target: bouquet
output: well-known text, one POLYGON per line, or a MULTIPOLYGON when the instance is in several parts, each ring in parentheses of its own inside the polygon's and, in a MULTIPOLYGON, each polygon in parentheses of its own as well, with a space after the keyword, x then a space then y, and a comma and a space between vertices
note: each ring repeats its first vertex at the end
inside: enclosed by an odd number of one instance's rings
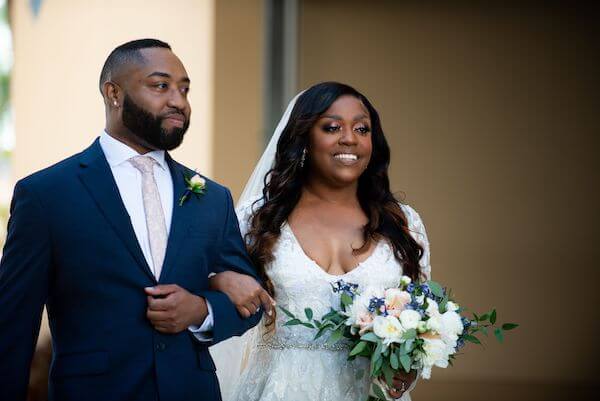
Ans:
POLYGON ((406 372, 417 370, 422 378, 429 379, 433 365, 444 369, 451 364, 457 353, 467 342, 482 344, 476 334, 481 333, 487 336, 491 329, 499 342, 503 342, 504 332, 516 328, 518 324, 506 323, 496 326, 497 318, 496 310, 480 315, 473 313, 471 319, 464 316, 465 310, 455 303, 450 291, 433 281, 415 283, 407 276, 402 276, 399 288, 378 289, 374 288, 359 289, 358 285, 340 280, 332 284, 332 290, 340 295, 340 309, 332 309, 319 319, 314 318, 312 308, 304 309, 306 319, 298 317, 284 308, 279 308, 289 317, 284 326, 300 325, 316 330, 315 339, 328 334, 328 343, 333 344, 342 341, 348 344, 348 360, 363 357, 370 358, 371 400, 389 400, 386 390, 392 387, 393 375, 402 369, 406 372))

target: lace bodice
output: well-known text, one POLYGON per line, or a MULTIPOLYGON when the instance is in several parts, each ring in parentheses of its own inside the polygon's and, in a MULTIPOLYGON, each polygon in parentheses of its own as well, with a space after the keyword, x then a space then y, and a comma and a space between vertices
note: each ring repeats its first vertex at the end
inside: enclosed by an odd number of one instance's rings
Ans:
MULTIPOLYGON (((249 341, 250 356, 245 370, 231 400, 291 401, 296 400, 341 400, 362 401, 365 397, 369 381, 366 372, 368 368, 368 360, 360 358, 352 362, 347 361, 345 349, 340 345, 326 345, 327 336, 314 340, 315 331, 301 326, 282 326, 289 318, 279 310, 274 330, 268 330, 260 323, 249 341)), ((277 305, 287 309, 299 317, 304 318, 304 309, 310 307, 317 318, 340 306, 339 296, 332 291, 332 284, 341 279, 347 282, 358 284, 360 288, 375 287, 384 288, 398 285, 402 272, 402 267, 393 254, 391 246, 384 240, 377 243, 371 254, 351 271, 342 275, 331 275, 306 255, 288 224, 283 224, 281 234, 273 250, 273 261, 268 265, 266 270, 275 288, 277 305)), ((429 257, 429 245, 423 224, 418 214, 410 206, 402 205, 402 209, 407 217, 410 231, 423 248, 424 253, 420 263, 422 271, 428 278, 430 274, 429 257)), ((246 205, 237 209, 242 235, 246 235, 252 212, 252 205, 246 205)), ((410 400, 407 394, 402 400, 410 400)))

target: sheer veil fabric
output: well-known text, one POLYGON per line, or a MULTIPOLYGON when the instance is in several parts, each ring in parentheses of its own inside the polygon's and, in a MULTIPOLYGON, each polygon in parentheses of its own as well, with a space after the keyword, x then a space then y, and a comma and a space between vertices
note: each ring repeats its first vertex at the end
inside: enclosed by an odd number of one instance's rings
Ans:
MULTIPOLYGON (((232 391, 236 387, 247 360, 252 340, 257 334, 258 328, 253 328, 240 337, 234 337, 210 348, 210 352, 217 367, 217 374, 220 384, 223 401, 231 400, 232 391)), ((236 204, 236 211, 239 219, 244 215, 243 211, 250 207, 254 202, 262 197, 265 184, 265 176, 274 165, 277 146, 279 139, 289 120, 292 111, 298 98, 305 91, 301 91, 289 103, 272 136, 265 150, 247 182, 241 195, 236 204)), ((245 227, 247 222, 240 220, 240 226, 245 227)), ((242 235, 246 234, 243 229, 242 235)))

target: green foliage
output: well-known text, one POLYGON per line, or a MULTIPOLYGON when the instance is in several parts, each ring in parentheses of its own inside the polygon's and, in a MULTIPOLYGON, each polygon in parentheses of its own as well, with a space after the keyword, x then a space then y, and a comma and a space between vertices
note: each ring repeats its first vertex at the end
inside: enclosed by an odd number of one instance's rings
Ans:
MULTIPOLYGON (((10 76, 10 72, 0 71, 0 123, 2 123, 3 119, 6 118, 9 104, 10 76)), ((4 25, 4 26, 8 25, 8 9, 6 1, 4 5, 0 10, 0 26, 4 25)), ((4 55, 0 55, 0 57, 5 57, 4 55)))
MULTIPOLYGON (((0 205, 0 230, 3 230, 7 225, 9 214, 9 208, 4 205, 0 205)), ((4 233, 0 233, 0 248, 4 246, 5 238, 4 233)))

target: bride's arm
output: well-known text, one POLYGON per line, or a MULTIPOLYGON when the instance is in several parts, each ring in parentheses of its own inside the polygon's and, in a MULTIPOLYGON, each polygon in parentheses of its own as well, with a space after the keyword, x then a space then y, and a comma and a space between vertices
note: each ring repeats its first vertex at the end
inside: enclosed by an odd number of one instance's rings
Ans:
MULTIPOLYGON (((423 253, 419 262, 420 270, 426 280, 431 280, 430 249, 430 247, 428 238, 424 224, 420 216, 411 206, 402 204, 401 207, 406 216, 410 232, 416 241, 423 249, 423 253)), ((406 392, 412 391, 415 387, 421 372, 419 370, 415 375, 411 375, 406 382, 408 387, 406 392)), ((405 378, 401 376, 400 380, 405 380, 405 378)))

